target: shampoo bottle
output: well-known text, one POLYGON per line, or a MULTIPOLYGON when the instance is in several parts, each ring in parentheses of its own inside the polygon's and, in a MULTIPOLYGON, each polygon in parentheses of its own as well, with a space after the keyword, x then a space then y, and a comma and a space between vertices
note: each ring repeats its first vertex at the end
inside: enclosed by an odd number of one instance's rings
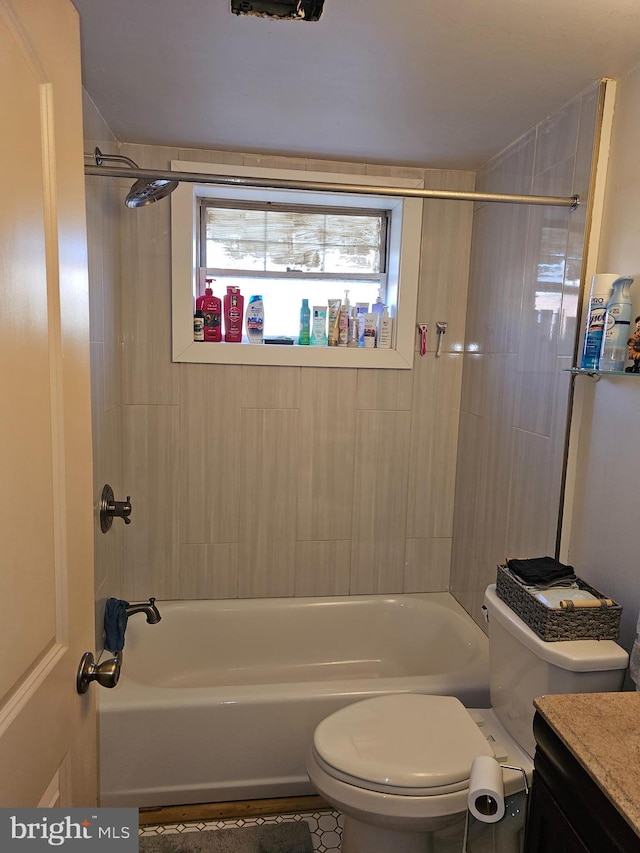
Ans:
POLYGON ((246 333, 250 344, 262 344, 263 340, 264 324, 264 307, 263 300, 261 295, 252 295, 249 301, 246 314, 246 333))
POLYGON ((629 291, 634 279, 630 277, 620 277, 613 283, 611 296, 606 308, 602 346, 599 367, 600 371, 623 371, 628 352, 627 343, 630 336, 632 305, 629 291))
POLYGON ((222 318, 222 304, 220 299, 213 295, 212 284, 215 279, 207 278, 206 283, 205 294, 197 298, 196 303, 196 310, 201 311, 204 321, 204 341, 215 342, 220 342, 222 339, 222 330, 221 326, 222 318))
POLYGON ((305 346, 309 346, 310 342, 310 310, 308 302, 308 299, 303 299, 300 314, 300 325, 299 330, 298 345, 305 346))
POLYGON ((607 304, 611 294, 611 288, 614 281, 620 277, 616 274, 595 274, 592 279, 589 303, 589 307, 580 368, 594 370, 598 369, 604 329, 604 322, 607 304))
POLYGON ((225 342, 242 342, 242 331, 244 308, 244 297, 241 295, 239 287, 233 286, 227 286, 227 292, 224 298, 224 310, 225 342))

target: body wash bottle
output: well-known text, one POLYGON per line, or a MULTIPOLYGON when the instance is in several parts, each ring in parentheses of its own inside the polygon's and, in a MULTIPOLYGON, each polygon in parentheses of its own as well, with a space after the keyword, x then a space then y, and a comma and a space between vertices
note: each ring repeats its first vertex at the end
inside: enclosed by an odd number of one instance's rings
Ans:
POLYGON ((242 343, 242 331, 244 307, 244 297, 241 295, 239 287, 229 285, 224 300, 224 309, 225 341, 242 343))
POLYGON ((300 325, 299 330, 298 345, 307 346, 310 344, 310 310, 307 298, 302 300, 302 304, 300 312, 300 325))

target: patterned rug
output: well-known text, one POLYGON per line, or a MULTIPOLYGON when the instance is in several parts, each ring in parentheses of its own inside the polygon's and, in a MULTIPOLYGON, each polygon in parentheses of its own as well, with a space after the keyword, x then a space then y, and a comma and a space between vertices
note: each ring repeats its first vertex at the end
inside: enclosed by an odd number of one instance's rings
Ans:
POLYGON ((256 826, 236 827, 206 831, 175 833, 139 837, 139 853, 313 853, 312 840, 308 824, 304 821, 298 821, 256 826))

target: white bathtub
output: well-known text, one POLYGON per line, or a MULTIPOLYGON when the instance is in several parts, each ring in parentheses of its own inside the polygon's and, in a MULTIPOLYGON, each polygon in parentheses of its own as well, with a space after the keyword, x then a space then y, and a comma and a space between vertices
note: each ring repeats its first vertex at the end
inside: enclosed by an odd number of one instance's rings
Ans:
POLYGON ((471 707, 488 707, 488 647, 485 635, 448 593, 322 598, 157 602, 163 621, 151 626, 140 613, 129 620, 120 682, 115 689, 99 691, 101 805, 139 807, 313 794, 304 769, 304 757, 316 725, 327 715, 348 703, 384 693, 407 692, 455 695, 471 707))

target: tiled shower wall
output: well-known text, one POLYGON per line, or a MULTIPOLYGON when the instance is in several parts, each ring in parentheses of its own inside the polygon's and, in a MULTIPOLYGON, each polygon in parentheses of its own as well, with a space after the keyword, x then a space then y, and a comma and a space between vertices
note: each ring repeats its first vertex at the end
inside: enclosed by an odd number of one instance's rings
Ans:
MULTIPOLYGON (((562 371, 572 365, 587 206, 570 213, 564 208, 497 205, 477 205, 474 214, 455 501, 451 591, 478 621, 485 586, 495 580, 496 564, 511 556, 554 555, 561 483, 570 374, 562 371)), ((477 190, 588 197, 600 89, 596 85, 532 130, 478 172, 477 190)))
MULTIPOLYGON (((437 319, 449 322, 444 355, 434 359, 435 334, 431 336, 428 356, 417 356, 413 370, 371 370, 176 364, 171 362, 170 203, 166 201, 133 211, 117 207, 121 223, 120 271, 110 269, 109 304, 94 299, 95 316, 121 308, 121 329, 111 328, 112 339, 100 348, 122 356, 119 403, 111 420, 122 419, 121 444, 104 429, 98 439, 111 445, 109 454, 98 450, 100 473, 95 482, 98 495, 102 480, 120 485, 115 497, 131 494, 133 523, 125 528, 118 520, 107 537, 97 533, 97 562, 110 577, 98 585, 107 594, 129 598, 290 596, 448 590, 459 407, 472 210, 471 202, 428 201, 425 205, 418 318, 433 330, 437 319), (121 563, 103 557, 121 547, 121 563)), ((150 168, 167 168, 171 158, 422 178, 432 188, 473 189, 474 175, 468 172, 404 169, 358 164, 122 145, 119 152, 150 168)), ((101 245, 105 214, 100 204, 110 204, 115 191, 121 205, 127 182, 101 178, 90 181, 89 228, 95 267, 111 248, 101 245)), ((113 361, 97 366, 94 384, 97 395, 117 365, 113 361)), ((95 116, 86 150, 105 132, 95 116)))
MULTIPOLYGON (((113 487, 117 500, 123 494, 122 463, 122 388, 120 270, 120 220, 121 192, 116 182, 95 177, 86 180, 86 200, 87 206, 90 314, 94 501, 97 506, 103 485, 107 483, 113 487)), ((95 569, 97 649, 102 649, 103 604, 106 597, 121 595, 123 532, 121 524, 117 521, 108 535, 101 534, 96 511, 95 518, 95 569)), ((83 104, 85 152, 91 155, 96 145, 105 152, 114 152, 116 141, 85 92, 83 104)))
MULTIPOLYGON (((210 598, 375 593, 448 589, 457 431, 462 359, 461 351, 436 360, 433 351, 409 371, 177 364, 170 360, 170 207, 168 201, 137 211, 124 211, 122 252, 123 356, 123 458, 125 491, 133 496, 134 522, 124 533, 124 591, 127 598, 210 598)), ((470 203, 431 202, 426 211, 418 317, 424 322, 449 321, 448 343, 463 342, 472 211, 470 203)), ((474 176, 469 173, 417 171, 226 153, 209 158, 231 164, 420 177, 437 187, 473 188, 474 176)), ((166 168, 171 159, 205 160, 206 153, 124 145, 121 152, 149 168, 166 168)))

